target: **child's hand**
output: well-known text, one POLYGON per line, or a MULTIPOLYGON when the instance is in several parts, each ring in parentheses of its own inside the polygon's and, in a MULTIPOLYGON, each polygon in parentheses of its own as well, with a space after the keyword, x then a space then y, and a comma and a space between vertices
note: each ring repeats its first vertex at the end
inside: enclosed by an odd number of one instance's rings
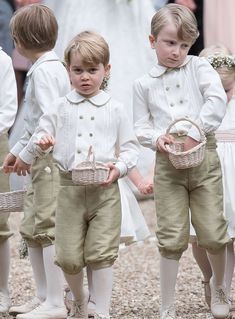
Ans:
POLYGON ((168 152, 166 148, 166 144, 173 144, 175 140, 173 136, 171 135, 161 135, 158 139, 156 145, 157 150, 160 152, 168 152))
POLYGON ((120 172, 118 168, 112 163, 107 163, 106 166, 110 169, 108 178, 107 179, 104 183, 100 184, 103 186, 107 186, 114 182, 119 178, 120 174, 120 172))
POLYGON ((15 164, 13 168, 13 172, 16 172, 18 176, 22 176, 20 175, 26 176, 27 173, 30 174, 30 171, 31 165, 26 163, 18 157, 16 160, 15 164))
POLYGON ((13 172, 13 166, 14 166, 16 161, 16 157, 13 154, 9 153, 5 158, 3 162, 3 170, 5 173, 9 173, 13 172))
POLYGON ((192 148, 199 144, 199 142, 188 136, 187 136, 184 143, 184 151, 187 151, 192 148))
POLYGON ((40 142, 36 142, 37 145, 44 151, 45 151, 51 147, 54 146, 55 142, 55 141, 54 137, 53 137, 49 135, 45 135, 38 141, 40 142))
POLYGON ((153 192, 153 182, 148 182, 144 180, 142 181, 144 182, 140 182, 138 185, 138 187, 137 187, 140 193, 145 195, 150 194, 154 193, 153 192))

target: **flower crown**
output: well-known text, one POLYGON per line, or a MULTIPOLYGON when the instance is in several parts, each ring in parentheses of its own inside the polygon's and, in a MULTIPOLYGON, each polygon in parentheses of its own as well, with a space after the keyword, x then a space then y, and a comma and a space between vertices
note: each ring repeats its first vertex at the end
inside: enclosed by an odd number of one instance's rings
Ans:
POLYGON ((207 59, 214 69, 222 67, 233 68, 235 67, 235 56, 229 55, 211 55, 207 57, 207 59))

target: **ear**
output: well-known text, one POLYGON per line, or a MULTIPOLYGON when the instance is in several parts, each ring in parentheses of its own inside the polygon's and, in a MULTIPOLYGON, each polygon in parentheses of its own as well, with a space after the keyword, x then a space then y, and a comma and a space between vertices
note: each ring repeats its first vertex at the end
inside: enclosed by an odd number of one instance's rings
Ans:
POLYGON ((105 76, 109 75, 111 67, 111 65, 109 64, 105 66, 105 76))
POLYGON ((155 49, 155 45, 156 41, 155 37, 153 35, 149 35, 149 39, 150 43, 152 49, 155 49))

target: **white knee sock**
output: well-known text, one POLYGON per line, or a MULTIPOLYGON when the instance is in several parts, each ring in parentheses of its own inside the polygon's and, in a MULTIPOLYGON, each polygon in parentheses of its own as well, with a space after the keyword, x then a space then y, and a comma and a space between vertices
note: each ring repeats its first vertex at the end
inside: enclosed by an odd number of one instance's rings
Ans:
POLYGON ((209 282, 209 281, 212 276, 212 271, 210 263, 208 259, 207 253, 205 249, 198 246, 199 245, 195 242, 196 243, 192 243, 192 252, 195 259, 203 275, 204 279, 205 282, 209 282))
POLYGON ((113 268, 112 266, 110 267, 104 268, 96 270, 92 270, 92 278, 95 297, 96 307, 96 312, 104 315, 109 318, 109 314, 111 298, 112 294, 113 278, 113 268))
POLYGON ((225 284, 224 280, 226 259, 226 248, 224 248, 217 254, 210 254, 208 251, 207 253, 210 264, 212 269, 212 273, 213 281, 215 286, 220 286, 225 284))
POLYGON ((36 289, 36 296, 43 302, 46 298, 47 290, 46 279, 45 268, 44 270, 43 254, 42 247, 28 247, 28 249, 29 257, 33 272, 33 276, 35 281, 36 289))
POLYGON ((84 300, 84 296, 83 279, 83 271, 82 271, 77 274, 73 275, 72 275, 65 273, 64 274, 66 280, 73 295, 75 301, 82 301, 84 300))
POLYGON ((177 276, 178 272, 179 262, 178 260, 169 259, 162 256, 160 256, 160 279, 161 299, 162 302, 161 309, 162 312, 174 304, 175 288, 177 276))
POLYGON ((96 304, 94 303, 96 303, 94 290, 93 285, 92 274, 92 270, 90 266, 88 265, 86 268, 87 272, 87 276, 88 286, 89 296, 88 309, 89 309, 95 310, 96 308, 96 304))
POLYGON ((233 275, 234 271, 235 261, 234 251, 233 242, 232 242, 227 245, 227 255, 225 273, 225 278, 226 288, 228 296, 231 296, 231 288, 233 275))
POLYGON ((46 276, 47 288, 47 295, 44 305, 49 307, 53 306, 57 306, 60 307, 64 305, 64 300, 63 293, 64 287, 63 274, 60 268, 54 263, 55 253, 55 249, 54 245, 50 245, 50 246, 43 248, 43 255, 44 267, 46 276))
POLYGON ((9 295, 8 284, 9 273, 10 263, 10 248, 9 241, 8 239, 0 243, 0 292, 4 293, 3 294, 8 296, 9 295))

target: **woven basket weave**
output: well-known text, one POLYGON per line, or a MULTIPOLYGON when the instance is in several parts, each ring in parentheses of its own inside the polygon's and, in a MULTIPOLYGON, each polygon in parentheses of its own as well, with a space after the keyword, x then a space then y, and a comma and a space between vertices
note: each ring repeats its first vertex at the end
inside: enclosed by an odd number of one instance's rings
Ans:
POLYGON ((75 167, 72 171, 72 179, 75 185, 98 185, 103 183, 108 177, 109 173, 109 169, 104 163, 95 161, 95 155, 91 145, 88 152, 88 155, 86 161, 82 162, 75 167), (92 160, 91 158, 92 155, 92 160))
POLYGON ((168 151, 169 155, 169 159, 174 167, 177 169, 185 169, 193 167, 200 165, 204 158, 206 145, 206 138, 203 132, 198 125, 191 120, 187 118, 180 118, 171 123, 166 132, 166 134, 169 134, 172 127, 178 122, 183 121, 187 121, 189 122, 197 128, 200 134, 201 138, 200 143, 191 149, 187 151, 184 151, 184 143, 182 142, 183 143, 175 142, 177 143, 167 145, 166 147, 168 151))
POLYGON ((18 191, 14 191, 10 192, 0 193, 0 213, 2 212, 6 213, 15 212, 22 212, 24 208, 24 199, 26 192, 26 190, 20 190, 18 191))

